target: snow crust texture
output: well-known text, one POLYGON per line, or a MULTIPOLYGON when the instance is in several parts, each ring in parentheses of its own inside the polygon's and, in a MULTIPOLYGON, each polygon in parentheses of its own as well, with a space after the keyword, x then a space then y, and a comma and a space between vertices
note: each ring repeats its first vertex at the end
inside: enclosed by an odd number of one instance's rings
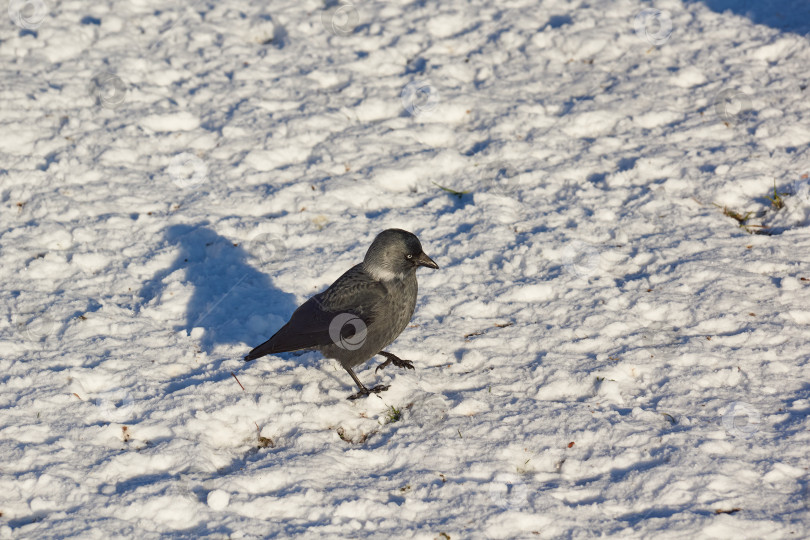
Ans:
POLYGON ((0 40, 0 538, 612 538, 769 539, 810 537, 810 89, 810 5, 805 2, 558 0, 342 2, 306 0, 201 2, 11 0, 0 40), (273 355, 245 365, 240 357, 274 333, 298 305, 360 261, 376 233, 391 226, 413 231, 441 270, 419 270, 420 295, 412 323, 389 350, 417 367, 373 372, 377 359, 357 374, 367 384, 391 384, 383 394, 351 402, 352 382, 338 364, 313 352, 273 355))

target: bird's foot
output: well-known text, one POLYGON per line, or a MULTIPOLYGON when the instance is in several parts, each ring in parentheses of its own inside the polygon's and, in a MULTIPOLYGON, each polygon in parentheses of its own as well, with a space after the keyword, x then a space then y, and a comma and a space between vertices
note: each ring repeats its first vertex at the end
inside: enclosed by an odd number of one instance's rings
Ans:
POLYGON ((371 394, 378 394, 389 389, 390 385, 379 385, 370 389, 364 388, 352 395, 347 398, 349 400, 355 400, 362 397, 365 397, 371 394))
POLYGON ((381 364, 375 369, 375 373, 391 364, 401 368, 411 369, 415 369, 412 362, 408 360, 401 359, 394 355, 390 353, 384 352, 378 353, 384 356, 388 359, 381 364))

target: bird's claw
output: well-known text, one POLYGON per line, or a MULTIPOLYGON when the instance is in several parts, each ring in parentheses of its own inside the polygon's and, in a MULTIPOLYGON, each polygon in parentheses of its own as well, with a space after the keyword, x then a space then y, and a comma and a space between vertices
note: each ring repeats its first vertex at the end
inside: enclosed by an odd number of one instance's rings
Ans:
POLYGON ((412 362, 408 360, 404 360, 394 357, 393 358, 389 357, 386 361, 379 365, 375 368, 375 373, 391 364, 401 368, 409 369, 413 370, 415 369, 412 362))
POLYGON ((391 385, 379 385, 369 389, 365 389, 365 388, 350 396, 347 399, 352 401, 362 397, 365 397, 371 394, 378 394, 389 389, 391 385))

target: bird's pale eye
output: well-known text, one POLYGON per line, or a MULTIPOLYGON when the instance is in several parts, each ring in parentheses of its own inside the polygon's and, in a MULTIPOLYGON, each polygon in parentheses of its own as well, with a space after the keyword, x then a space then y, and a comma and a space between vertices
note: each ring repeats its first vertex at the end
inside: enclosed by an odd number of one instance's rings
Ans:
POLYGON ((406 259, 411 260, 413 257, 413 255, 409 254, 407 254, 406 257, 406 259))

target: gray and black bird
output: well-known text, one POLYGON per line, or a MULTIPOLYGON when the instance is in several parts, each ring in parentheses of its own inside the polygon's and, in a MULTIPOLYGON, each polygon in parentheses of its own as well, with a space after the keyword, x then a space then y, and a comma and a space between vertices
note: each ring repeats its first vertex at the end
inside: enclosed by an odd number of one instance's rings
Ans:
POLYGON ((376 370, 392 364, 401 368, 414 369, 412 363, 383 350, 395 340, 408 324, 414 312, 417 296, 416 269, 421 266, 438 269, 438 265, 424 253, 420 242, 414 234, 400 229, 386 229, 378 235, 369 248, 362 263, 351 268, 324 291, 312 297, 295 310, 288 322, 268 340, 254 349, 245 358, 246 362, 265 355, 307 349, 319 350, 325 357, 336 359, 350 375, 360 390, 348 398, 353 399, 387 390, 390 386, 380 385, 367 389, 352 370, 378 354, 387 358, 376 370))

